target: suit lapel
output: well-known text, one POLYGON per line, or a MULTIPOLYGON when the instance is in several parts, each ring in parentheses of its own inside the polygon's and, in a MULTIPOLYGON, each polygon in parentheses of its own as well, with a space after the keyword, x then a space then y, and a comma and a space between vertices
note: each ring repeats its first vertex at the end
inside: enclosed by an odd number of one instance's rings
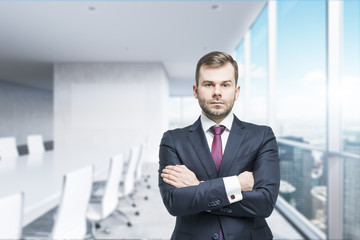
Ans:
POLYGON ((217 178, 217 174, 215 165, 205 136, 201 123, 200 118, 190 127, 188 134, 188 138, 195 152, 207 174, 210 180, 211 179, 217 178))
POLYGON ((247 131, 241 121, 234 116, 234 118, 230 133, 227 142, 220 167, 219 176, 220 177, 228 176, 228 174, 232 165, 232 164, 235 159, 236 154, 239 150, 244 139, 246 135, 247 131))

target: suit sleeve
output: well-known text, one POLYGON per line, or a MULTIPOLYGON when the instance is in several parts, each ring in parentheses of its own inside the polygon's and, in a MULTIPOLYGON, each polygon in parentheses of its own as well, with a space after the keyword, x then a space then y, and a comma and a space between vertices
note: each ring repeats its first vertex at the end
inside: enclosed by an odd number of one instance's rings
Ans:
POLYGON ((274 208, 279 191, 280 179, 280 171, 277 142, 271 128, 268 127, 264 133, 263 141, 259 148, 254 164, 253 172, 254 178, 254 186, 252 191, 242 192, 243 196, 242 200, 238 202, 230 204, 226 206, 213 211, 212 214, 236 217, 269 217, 274 208))
POLYGON ((177 188, 165 183, 160 175, 163 169, 168 165, 183 164, 181 159, 180 159, 172 141, 172 137, 170 132, 166 132, 161 140, 159 158, 160 159, 158 177, 160 191, 164 204, 171 215, 175 216, 190 215, 211 210, 218 209, 230 204, 227 198, 224 184, 222 179, 220 178, 209 180, 201 183, 197 186, 193 186, 181 188, 177 188))

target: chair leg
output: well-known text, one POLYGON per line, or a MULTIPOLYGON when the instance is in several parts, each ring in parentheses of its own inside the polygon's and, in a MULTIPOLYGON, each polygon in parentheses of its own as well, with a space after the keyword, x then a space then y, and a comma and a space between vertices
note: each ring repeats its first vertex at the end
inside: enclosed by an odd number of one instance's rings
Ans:
MULTIPOLYGON (((101 227, 101 223, 97 221, 92 221, 88 220, 88 224, 90 225, 90 237, 89 235, 90 239, 91 239, 95 240, 96 238, 96 233, 101 227)), ((110 228, 106 227, 103 230, 104 233, 106 234, 110 234, 111 232, 110 228)))
POLYGON ((129 228, 130 226, 131 228, 132 224, 130 220, 126 214, 120 210, 118 209, 116 209, 116 211, 117 213, 125 218, 127 222, 126 223, 129 228))
POLYGON ((89 231, 90 236, 89 237, 91 240, 96 239, 96 229, 95 222, 88 220, 87 219, 88 226, 90 233, 89 231))

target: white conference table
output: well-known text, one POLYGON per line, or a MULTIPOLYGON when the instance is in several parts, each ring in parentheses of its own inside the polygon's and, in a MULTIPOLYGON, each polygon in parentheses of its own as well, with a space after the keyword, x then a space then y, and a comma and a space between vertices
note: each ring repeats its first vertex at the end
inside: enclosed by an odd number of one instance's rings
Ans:
POLYGON ((54 207, 59 203, 60 199, 63 181, 63 176, 68 172, 90 165, 95 165, 94 180, 102 180, 106 178, 107 171, 109 164, 109 158, 99 158, 95 160, 84 156, 80 157, 70 157, 63 154, 62 156, 53 151, 48 151, 43 154, 29 155, 12 158, 2 158, 0 161, 0 198, 19 192, 23 192, 25 197, 24 202, 23 226, 28 224, 54 207))

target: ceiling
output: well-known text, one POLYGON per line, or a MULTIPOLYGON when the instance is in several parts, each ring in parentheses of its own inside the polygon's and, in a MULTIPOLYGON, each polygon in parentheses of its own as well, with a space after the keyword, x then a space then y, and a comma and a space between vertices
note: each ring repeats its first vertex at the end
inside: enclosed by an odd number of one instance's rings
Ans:
POLYGON ((259 14, 267 2, 265 1, 121 1, 67 1, 0 1, 0 80, 15 81, 40 87, 51 90, 52 62, 163 62, 171 83, 177 86, 184 82, 193 82, 196 61, 207 52, 218 50, 233 53, 247 30, 259 14))

